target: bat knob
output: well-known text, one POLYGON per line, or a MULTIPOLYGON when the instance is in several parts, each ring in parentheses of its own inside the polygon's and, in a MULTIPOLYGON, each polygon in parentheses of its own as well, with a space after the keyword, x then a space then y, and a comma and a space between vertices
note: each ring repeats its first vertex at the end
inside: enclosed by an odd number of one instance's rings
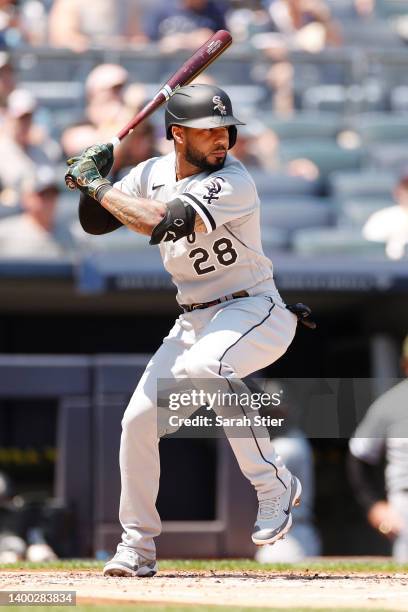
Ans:
POLYGON ((76 189, 76 185, 74 181, 68 177, 65 180, 66 185, 70 190, 74 190, 76 189))

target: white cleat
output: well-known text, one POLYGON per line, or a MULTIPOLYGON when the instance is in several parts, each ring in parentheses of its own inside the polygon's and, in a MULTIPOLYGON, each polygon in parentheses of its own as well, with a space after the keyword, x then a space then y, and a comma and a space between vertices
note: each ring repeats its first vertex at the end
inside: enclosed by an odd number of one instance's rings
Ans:
POLYGON ((137 553, 134 549, 127 547, 120 547, 112 559, 105 564, 103 571, 103 576, 130 577, 151 577, 155 575, 158 569, 157 564, 155 560, 148 560, 137 553))
POLYGON ((290 529, 292 524, 292 518, 291 511, 294 506, 299 506, 302 488, 301 484, 297 477, 292 476, 290 484, 284 493, 274 498, 266 499, 259 502, 258 514, 252 535, 252 541, 258 546, 262 546, 268 544, 272 544, 283 538, 290 529))

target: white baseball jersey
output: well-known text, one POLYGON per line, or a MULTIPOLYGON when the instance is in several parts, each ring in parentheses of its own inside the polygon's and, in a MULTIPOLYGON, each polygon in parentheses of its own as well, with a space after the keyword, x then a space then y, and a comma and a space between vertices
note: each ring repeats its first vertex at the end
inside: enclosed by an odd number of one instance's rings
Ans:
POLYGON ((378 398, 370 407, 349 443, 351 453, 356 457, 371 464, 378 464, 385 454, 387 463, 385 472, 386 478, 386 486, 388 493, 408 490, 408 380, 404 380, 378 398))
POLYGON ((260 202, 254 182, 244 166, 229 153, 223 168, 212 173, 204 172, 176 181, 175 152, 165 156, 150 159, 140 164, 114 186, 128 195, 169 202, 179 196, 186 205, 190 204, 205 223, 206 232, 196 232, 175 242, 164 242, 159 245, 164 264, 178 290, 177 299, 180 304, 207 302, 240 290, 250 290, 262 283, 262 287, 281 301, 273 280, 272 262, 263 254, 260 231, 260 202))

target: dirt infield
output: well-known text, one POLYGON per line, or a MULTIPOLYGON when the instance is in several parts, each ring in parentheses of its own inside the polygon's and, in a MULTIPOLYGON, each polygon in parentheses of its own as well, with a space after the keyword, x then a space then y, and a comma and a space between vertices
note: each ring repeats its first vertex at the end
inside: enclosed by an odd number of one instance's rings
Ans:
POLYGON ((77 602, 123 603, 128 602, 228 605, 295 609, 300 608, 322 608, 329 609, 354 608, 400 610, 408 610, 408 574, 367 574, 358 572, 344 573, 340 572, 318 573, 303 571, 270 572, 262 571, 160 571, 155 578, 102 578, 100 571, 92 569, 79 571, 47 570, 0 570, 0 590, 72 590, 77 592, 77 602))

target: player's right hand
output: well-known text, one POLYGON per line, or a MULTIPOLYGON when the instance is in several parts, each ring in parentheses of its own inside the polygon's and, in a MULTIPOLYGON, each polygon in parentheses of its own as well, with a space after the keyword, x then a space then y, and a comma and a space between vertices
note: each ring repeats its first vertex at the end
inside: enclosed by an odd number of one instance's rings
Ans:
POLYGON ((402 520, 398 513, 393 509, 389 502, 382 500, 373 504, 369 510, 367 516, 369 523, 383 535, 392 540, 398 535, 401 530, 403 525, 402 520))
POLYGON ((67 160, 67 165, 71 166, 75 164, 80 160, 92 159, 98 169, 101 176, 106 177, 109 173, 113 165, 114 159, 113 150, 114 148, 112 143, 108 143, 104 144, 99 144, 89 147, 79 156, 73 157, 67 160))

